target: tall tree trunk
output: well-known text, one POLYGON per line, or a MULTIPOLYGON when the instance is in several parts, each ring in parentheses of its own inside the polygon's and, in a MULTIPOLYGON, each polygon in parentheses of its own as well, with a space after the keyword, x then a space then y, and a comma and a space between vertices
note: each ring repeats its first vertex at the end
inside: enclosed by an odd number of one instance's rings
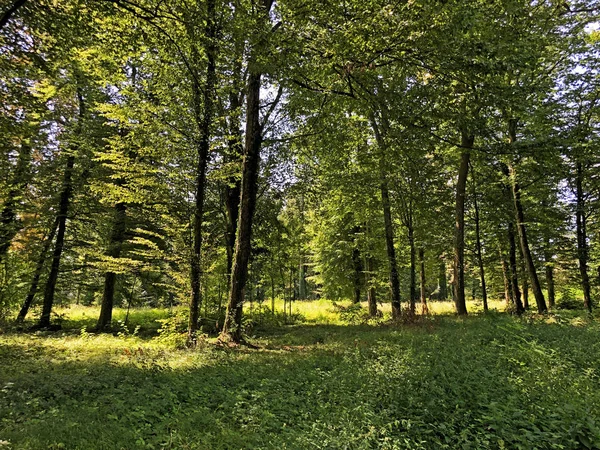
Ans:
POLYGON ((577 161, 576 166, 576 217, 577 251, 581 281, 584 298, 584 306, 591 314, 592 310, 592 306, 590 292, 590 284, 588 272, 588 255, 587 230, 587 224, 585 198, 585 194, 583 190, 584 171, 582 162, 577 161))
MULTIPOLYGON (((205 31, 207 63, 205 85, 201 88, 196 80, 192 83, 194 111, 195 118, 200 135, 197 151, 197 158, 195 192, 195 200, 193 222, 193 245, 190 266, 191 292, 188 328, 188 343, 194 345, 198 328, 199 313, 201 302, 201 263, 202 231, 206 186, 206 170, 209 157, 211 130, 213 115, 216 78, 216 57, 217 49, 216 45, 217 31, 215 0, 206 0, 206 22, 205 31)), ((199 64, 199 56, 193 53, 195 66, 199 64)), ((190 34, 195 37, 193 30, 190 34)))
POLYGON ((416 311, 417 288, 416 285, 416 250, 414 236, 414 228, 412 225, 412 216, 409 220, 408 233, 408 237, 410 249, 410 296, 409 300, 410 304, 410 314, 414 315, 416 311))
POLYGON ((389 194, 385 163, 384 159, 387 148, 385 140, 380 131, 374 115, 374 113, 371 118, 371 123, 380 152, 379 164, 380 186, 383 213, 387 254, 389 266, 389 274, 392 305, 392 316, 395 320, 400 317, 401 310, 400 295, 400 286, 397 268, 397 263, 394 242, 394 235, 389 194))
POLYGON ((377 317, 377 310, 376 289, 373 280, 375 280, 375 276, 374 272, 375 268, 374 262, 374 258, 369 254, 366 259, 368 278, 367 284, 368 288, 367 293, 368 308, 370 317, 377 317))
POLYGON ((352 254, 352 258, 354 271, 354 275, 353 284, 354 289, 353 304, 359 304, 361 299, 361 282, 363 269, 360 251, 358 248, 354 248, 352 254))
POLYGON ((72 174, 76 157, 72 154, 68 156, 63 179, 57 218, 58 222, 56 241, 49 276, 45 288, 42 313, 38 325, 39 328, 46 328, 50 327, 50 321, 53 304, 54 302, 55 290, 59 272, 61 258, 64 245, 64 240, 66 229, 66 225, 70 202, 73 188, 72 183, 72 174))
MULTIPOLYGON (((111 258, 119 258, 121 254, 122 249, 125 238, 126 226, 126 205, 123 203, 118 203, 115 205, 113 226, 106 255, 111 258)), ((100 314, 96 328, 97 331, 102 331, 110 329, 111 325, 115 290, 117 275, 115 272, 109 271, 105 273, 104 288, 100 314)))
POLYGON ((456 190, 455 219, 456 217, 455 230, 454 255, 454 297, 456 310, 459 315, 467 315, 467 310, 465 296, 464 255, 464 226, 466 187, 470 158, 470 150, 472 149, 474 141, 474 136, 469 134, 466 130, 461 130, 461 145, 462 149, 458 180, 456 190))
POLYGON ((536 302, 538 312, 542 313, 547 311, 547 307, 535 267, 529 246, 523 210, 520 198, 520 188, 515 175, 514 167, 511 166, 509 169, 511 173, 513 196, 516 214, 517 227, 521 246, 521 250, 525 263, 532 289, 536 302))
POLYGON ((546 281, 548 294, 548 304, 549 308, 555 308, 555 289, 553 267, 553 261, 552 254, 549 248, 549 244, 547 241, 547 247, 544 252, 546 281))
POLYGON ((0 18, 0 31, 6 25, 14 13, 16 13, 20 7, 21 7, 25 4, 27 0, 15 0, 13 4, 4 12, 0 18))
MULTIPOLYGON (((224 325, 220 336, 221 340, 231 340, 237 343, 242 342, 242 317, 244 293, 248 272, 248 265, 251 249, 251 238, 253 217, 256 204, 258 173, 260 158, 260 153, 263 137, 263 132, 260 122, 260 93, 262 73, 255 68, 255 56, 251 56, 248 63, 249 71, 247 87, 247 99, 244 155, 242 167, 241 192, 236 235, 236 242, 231 275, 230 288, 227 310, 224 325)), ((262 0, 260 4, 263 16, 263 20, 268 21, 268 16, 274 0, 262 0)))
MULTIPOLYGON (((243 147, 241 133, 241 107, 243 96, 243 90, 241 86, 242 80, 242 71, 241 62, 243 57, 241 49, 236 49, 236 53, 238 57, 234 67, 233 74, 234 83, 232 91, 229 96, 229 115, 228 126, 229 130, 228 151, 224 159, 226 164, 239 166, 241 172, 241 164, 243 156, 243 147)), ((231 277, 231 271, 235 244, 240 197, 241 183, 241 179, 237 171, 228 178, 224 191, 227 221, 226 238, 227 270, 229 281, 231 277)))
POLYGON ((529 287, 527 274, 524 261, 524 258, 520 258, 520 266, 521 264, 520 270, 522 282, 522 294, 523 306, 525 310, 529 310, 530 305, 529 304, 529 287))
MULTIPOLYGON (((473 198, 475 214, 476 242, 476 246, 477 258, 479 267, 482 295, 483 308, 484 312, 488 312, 488 305, 486 284, 485 275, 484 265, 483 261, 480 228, 480 218, 476 192, 473 192, 473 198)), ((473 183, 474 189, 475 187, 475 183, 473 183)))
POLYGON ((248 265, 251 249, 251 238, 253 217, 256 203, 258 173, 262 140, 262 131, 259 120, 261 73, 251 72, 249 76, 248 83, 247 115, 245 153, 243 162, 241 192, 235 250, 234 254, 227 311, 224 325, 221 335, 222 339, 239 343, 242 339, 241 321, 245 287, 248 273, 248 265))
POLYGON ((9 249, 12 241, 20 229, 20 226, 17 220, 17 206, 28 184, 28 177, 31 154, 31 147, 23 142, 20 147, 17 161, 10 189, 0 215, 0 262, 3 260, 9 249))
POLYGON ((419 249, 420 273, 420 298, 421 302, 422 314, 425 315, 429 314, 429 311, 427 303, 426 292, 426 278, 425 267, 424 250, 421 246, 419 249))
POLYGON ((47 254, 52 244, 59 222, 57 217, 53 223, 48 235, 45 239, 38 259, 30 287, 28 293, 16 319, 17 324, 22 323, 25 319, 36 295, 39 284, 39 282, 47 256, 47 254))
POLYGON ((519 315, 524 312, 524 306, 521 300, 521 296, 518 279, 518 272, 516 252, 516 243, 514 231, 514 225, 512 221, 509 221, 507 235, 509 243, 509 253, 510 275, 511 273, 510 282, 512 297, 515 305, 516 313, 519 315))
POLYGON ((504 287, 504 293, 506 308, 509 308, 511 304, 514 304, 514 300, 512 296, 512 291, 509 270, 509 266, 501 247, 500 248, 500 254, 502 270, 504 287))
MULTIPOLYGON (((509 173, 511 180, 513 197, 516 216, 516 224, 520 241, 522 254, 524 258, 529 278, 532 286, 532 290, 536 301, 538 312, 542 313, 547 311, 547 307, 535 267, 529 246, 522 204, 520 197, 520 187, 518 183, 514 166, 510 164, 509 169, 509 173)), ((514 145, 517 138, 517 131, 518 119, 514 118, 508 120, 509 144, 514 145)))

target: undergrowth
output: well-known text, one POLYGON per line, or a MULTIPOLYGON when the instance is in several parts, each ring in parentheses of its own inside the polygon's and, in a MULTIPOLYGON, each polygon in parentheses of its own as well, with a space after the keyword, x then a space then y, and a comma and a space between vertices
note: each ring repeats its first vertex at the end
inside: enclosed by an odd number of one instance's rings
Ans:
POLYGON ((329 303, 321 314, 328 318, 326 323, 314 323, 298 312, 295 320, 258 308, 247 325, 259 350, 213 346, 208 335, 196 350, 182 348, 168 339, 181 333, 181 318, 174 314, 158 317, 159 323, 140 323, 116 335, 90 333, 84 325, 73 332, 28 334, 7 332, 0 336, 0 448, 15 449, 157 449, 161 448, 210 449, 254 448, 261 449, 370 449, 457 449, 600 449, 600 346, 598 325, 583 313, 566 311, 546 316, 530 315, 519 319, 499 312, 459 318, 439 314, 399 324, 362 322, 358 308, 346 318, 329 303), (164 330, 152 337, 134 331, 137 326, 164 330))

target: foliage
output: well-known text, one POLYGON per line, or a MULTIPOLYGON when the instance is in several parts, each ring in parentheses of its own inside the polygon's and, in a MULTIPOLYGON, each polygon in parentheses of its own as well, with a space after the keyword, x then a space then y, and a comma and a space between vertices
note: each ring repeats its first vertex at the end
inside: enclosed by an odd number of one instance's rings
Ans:
MULTIPOLYGON (((593 448, 600 445, 600 399, 596 386, 600 359, 596 323, 567 312, 552 321, 533 317, 523 320, 498 314, 460 319, 438 316, 429 321, 400 328, 387 326, 307 324, 263 328, 256 340, 264 350, 250 352, 208 347, 176 350, 160 338, 150 339, 134 336, 80 335, 67 333, 55 336, 6 334, 0 336, 2 358, 0 408, 2 438, 16 448, 233 448, 476 448, 593 448)), ((132 311, 132 320, 140 313, 132 311)))

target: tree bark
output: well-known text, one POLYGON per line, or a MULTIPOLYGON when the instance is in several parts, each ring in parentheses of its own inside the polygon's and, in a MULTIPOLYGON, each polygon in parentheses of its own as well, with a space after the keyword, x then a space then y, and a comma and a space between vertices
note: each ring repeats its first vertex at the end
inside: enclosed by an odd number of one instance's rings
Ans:
POLYGON ((0 216, 0 262, 4 259, 16 234, 20 231, 20 226, 17 220, 17 206, 28 184, 28 177, 31 154, 31 149, 29 145, 25 144, 21 144, 16 165, 11 187, 9 191, 0 216))
MULTIPOLYGON (((97 331, 104 331, 111 328, 112 316, 117 275, 115 272, 109 271, 105 273, 104 288, 100 314, 96 328, 97 331)), ((113 226, 106 255, 111 258, 119 258, 121 254, 122 249, 125 238, 126 226, 126 205, 123 203, 117 203, 115 206, 113 226)))
MULTIPOLYGON (((520 197, 520 187, 516 175, 514 165, 509 165, 509 173, 511 181, 516 218, 516 224, 520 241, 522 254, 524 258, 529 278, 531 282, 533 292, 536 302, 538 312, 542 313, 547 311, 547 307, 532 257, 529 245, 524 216, 523 209, 520 197)), ((514 118, 508 120, 509 144, 514 145, 517 138, 517 131, 518 119, 514 118)))
POLYGON ((514 301, 516 312, 519 315, 524 312, 524 306, 521 300, 521 296, 518 279, 518 271, 516 255, 516 243, 514 231, 514 225, 512 221, 509 221, 507 235, 509 243, 509 255, 510 273, 511 275, 510 280, 511 292, 513 301, 514 301))
POLYGON ((367 266, 368 278, 367 287, 368 285, 367 297, 369 313, 369 317, 377 317, 377 310, 376 289, 373 281, 375 278, 374 269, 375 271, 374 258, 369 254, 366 259, 367 266))
POLYGON ((484 312, 488 312, 488 305, 486 283, 485 276, 485 272, 482 253, 482 249, 480 229, 480 222, 479 209, 477 201, 477 197, 476 192, 473 192, 473 198, 475 214, 476 242, 476 246, 477 258, 479 267, 482 295, 483 308, 484 312))
POLYGON ((509 308, 511 304, 515 304, 512 295, 512 291, 510 278, 509 271, 509 266, 501 247, 500 250, 500 254, 502 270, 504 287, 504 294, 506 307, 509 308))
POLYGON ((362 264, 360 252, 359 248, 354 248, 352 252, 352 257, 354 272, 353 285, 354 289, 353 304, 359 304, 361 299, 361 282, 363 269, 362 264))
POLYGON ((36 295, 39 284, 39 282, 47 256, 47 254, 53 242, 59 222, 57 217, 54 222, 47 237, 45 239, 36 266, 28 294, 20 310, 16 319, 17 324, 22 323, 25 319, 36 295))
POLYGON ((470 150, 472 149, 474 141, 474 136, 469 134, 466 130, 461 130, 461 145, 462 149, 458 180, 456 190, 455 216, 456 220, 455 227, 454 258, 454 298, 456 310, 459 315, 467 315, 467 310, 465 296, 464 255, 464 224, 466 188, 470 157, 470 150))
POLYGON ((592 308, 590 289, 590 284, 588 272, 588 255, 589 253, 587 239, 587 223, 586 214, 585 195, 583 188, 584 171, 582 162, 577 161, 576 166, 576 223, 577 245, 577 251, 581 281, 584 298, 584 306, 591 314, 592 308))
POLYGON ((512 181, 512 187, 514 203, 516 214, 516 219, 521 249, 534 296, 536 300, 537 309, 539 313, 543 313, 547 311, 547 307, 535 267, 529 246, 523 210, 520 198, 520 188, 516 178, 514 167, 510 166, 509 169, 512 181))
POLYGON ((232 270, 228 303, 225 322, 221 335, 222 339, 240 343, 242 339, 241 321, 245 287, 248 273, 248 265, 251 249, 251 237, 253 217, 256 204, 257 185, 260 156, 260 150, 262 142, 262 131, 259 120, 261 73, 252 72, 249 76, 248 83, 247 115, 245 153, 243 163, 242 174, 241 193, 235 249, 232 270))
POLYGON ((414 228, 412 225, 412 216, 408 227, 408 237, 410 249, 410 314, 413 315, 416 313, 416 301, 417 297, 416 276, 416 250, 414 236, 414 228))
POLYGON ((380 152, 379 164, 380 186, 384 219, 384 224, 387 254, 389 266, 389 272, 392 306, 392 316, 395 320, 400 317, 401 312, 400 293, 400 289, 395 248, 394 243, 394 234, 386 170, 384 159, 387 147, 384 137, 382 136, 373 113, 371 120, 372 126, 380 152))
POLYGON ((46 283, 44 296, 42 313, 38 325, 39 328, 49 328, 51 324, 50 321, 53 304, 54 302, 55 290, 59 272, 61 258, 64 245, 64 240, 66 229, 66 225, 70 202, 73 188, 72 183, 72 174, 76 157, 72 154, 68 156, 62 183, 62 189, 60 197, 58 214, 57 218, 58 222, 56 241, 52 260, 50 273, 46 283))
POLYGON ((427 303, 426 292, 426 278, 425 267, 424 250, 421 246, 419 249, 420 273, 420 298, 421 302, 422 314, 425 315, 429 314, 429 311, 427 303))
POLYGON ((547 248, 544 253, 545 265, 545 271, 547 288, 548 294, 548 304, 549 308, 555 308, 555 288, 553 267, 553 263, 552 254, 549 248, 547 248))
MULTIPOLYGON (((206 22, 205 31, 207 64, 205 84, 202 89, 195 80, 192 84, 194 112, 196 122, 200 135, 197 151, 197 158, 195 192, 195 201, 193 223, 193 245, 190 266, 191 289, 190 308, 188 327, 188 343, 192 346, 196 339, 201 301, 201 263, 202 231, 206 186, 206 170, 209 157, 211 130, 213 115, 216 78, 216 37, 217 29, 215 0, 206 0, 206 22)), ((194 53, 194 63, 199 65, 199 56, 194 53)), ((190 35, 195 36, 193 30, 190 35)))
POLYGON ((523 256, 520 261, 520 270, 522 282, 522 294, 523 306, 525 310, 529 310, 530 305, 529 304, 529 288, 528 279, 523 256))

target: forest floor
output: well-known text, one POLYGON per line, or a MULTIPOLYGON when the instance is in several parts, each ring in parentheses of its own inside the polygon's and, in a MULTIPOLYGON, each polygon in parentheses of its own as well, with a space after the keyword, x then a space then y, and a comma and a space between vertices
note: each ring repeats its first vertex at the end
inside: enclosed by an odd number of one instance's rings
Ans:
MULTIPOLYGON (((512 317, 502 312, 474 313, 463 319, 450 315, 451 303, 433 303, 434 314, 407 324, 360 324, 350 313, 323 301, 295 303, 295 324, 265 320, 266 312, 255 309, 252 340, 260 349, 219 347, 208 337, 195 349, 179 349, 175 323, 164 310, 132 309, 128 325, 115 335, 96 335, 85 331, 97 316, 97 308, 76 307, 63 310, 63 331, 56 333, 21 333, 5 329, 0 336, 0 449, 248 449, 405 449, 600 448, 600 326, 581 312, 561 311, 545 316, 512 317), (163 333, 155 334, 162 323, 163 333)), ((125 311, 117 310, 117 319, 124 319, 125 311)))

